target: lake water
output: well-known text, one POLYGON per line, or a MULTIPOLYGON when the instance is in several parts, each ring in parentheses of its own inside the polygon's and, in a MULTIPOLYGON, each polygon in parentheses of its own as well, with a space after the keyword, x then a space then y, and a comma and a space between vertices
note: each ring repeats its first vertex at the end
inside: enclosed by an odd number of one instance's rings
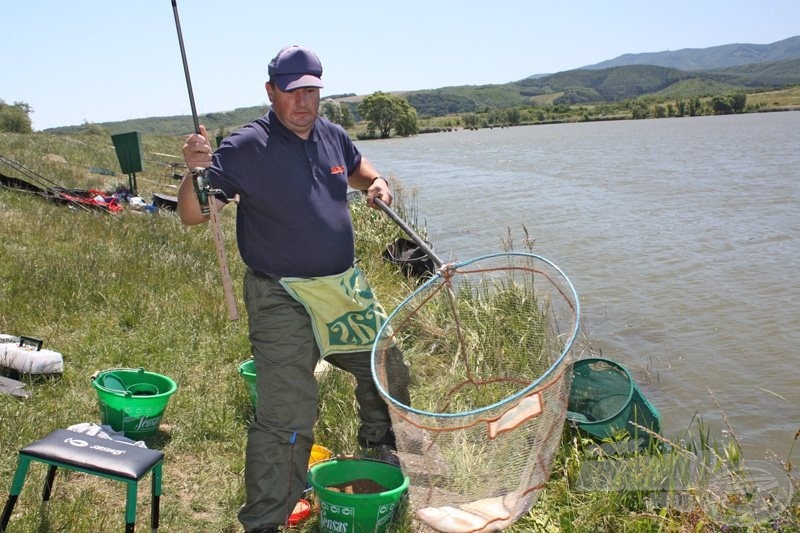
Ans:
POLYGON ((444 259, 466 259, 501 250, 510 229, 518 251, 523 251, 524 226, 535 240, 534 251, 558 264, 571 279, 582 301, 582 331, 593 353, 622 362, 633 373, 646 396, 662 412, 664 436, 678 439, 689 430, 698 433, 692 417, 700 416, 719 444, 729 438, 724 417, 743 446, 746 459, 786 458, 800 420, 800 111, 727 116, 536 126, 429 134, 411 138, 358 142, 359 149, 385 174, 397 178, 406 190, 416 193, 417 222, 425 227, 436 252, 444 259))

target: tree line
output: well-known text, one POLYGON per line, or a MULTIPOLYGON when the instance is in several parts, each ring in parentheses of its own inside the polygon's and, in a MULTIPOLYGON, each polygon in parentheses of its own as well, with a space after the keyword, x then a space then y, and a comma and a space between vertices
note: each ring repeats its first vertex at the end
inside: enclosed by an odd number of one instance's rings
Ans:
MULTIPOLYGON (((568 122, 622 119, 638 119, 730 114, 757 111, 756 106, 747 106, 747 94, 739 93, 663 101, 648 96, 619 102, 594 104, 575 104, 556 99, 550 104, 530 104, 500 108, 489 107, 464 113, 442 113, 447 117, 440 126, 423 128, 416 108, 406 98, 379 91, 365 97, 358 105, 330 99, 323 100, 319 114, 351 131, 360 122, 366 123, 366 131, 355 135, 360 139, 388 138, 394 135, 403 137, 455 127, 471 129, 568 122)), ((0 99, 0 132, 32 133, 32 125, 30 115, 34 111, 28 103, 20 102, 8 104, 0 99)), ((454 103, 452 95, 443 95, 442 109, 451 109, 454 103)), ((84 124, 82 129, 86 131, 97 130, 100 126, 93 124, 84 124)), ((429 94, 424 98, 428 106, 436 96, 429 94)))
POLYGON ((747 106, 747 94, 741 93, 665 101, 646 97, 612 103, 588 104, 579 105, 563 103, 533 104, 503 108, 486 108, 472 112, 451 114, 440 126, 423 128, 414 106, 405 98, 381 92, 377 92, 366 97, 354 110, 350 105, 328 99, 321 105, 321 114, 346 129, 352 129, 358 121, 366 121, 366 133, 356 135, 360 139, 388 138, 393 135, 408 136, 458 127, 473 129, 566 122, 681 117, 731 114, 757 111, 757 106, 747 106))

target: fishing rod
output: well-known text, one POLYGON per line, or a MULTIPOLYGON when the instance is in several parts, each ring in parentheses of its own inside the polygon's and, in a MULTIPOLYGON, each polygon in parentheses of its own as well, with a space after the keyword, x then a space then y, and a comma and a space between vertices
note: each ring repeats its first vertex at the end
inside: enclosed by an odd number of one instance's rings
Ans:
POLYGON ((25 184, 24 188, 51 199, 66 202, 77 208, 90 211, 89 207, 80 201, 78 197, 69 190, 61 186, 55 182, 27 168, 19 163, 0 155, 0 164, 4 164, 14 170, 22 174, 28 181, 22 180, 15 180, 25 184))
MULTIPOLYGON (((191 172, 194 189, 199 201, 202 214, 210 218, 211 225, 217 257, 220 269, 224 295, 230 320, 237 320, 239 316, 225 250, 216 204, 214 200, 216 192, 221 192, 211 188, 205 168, 191 168, 191 172)), ((176 0, 171 0, 180 48, 193 121, 195 133, 200 134, 200 126, 191 81, 180 23, 176 0)))

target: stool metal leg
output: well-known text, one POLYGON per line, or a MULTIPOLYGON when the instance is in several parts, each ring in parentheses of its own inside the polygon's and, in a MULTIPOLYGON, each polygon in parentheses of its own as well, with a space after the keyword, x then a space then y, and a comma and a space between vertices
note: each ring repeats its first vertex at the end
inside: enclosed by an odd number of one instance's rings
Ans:
POLYGON ((42 492, 42 501, 49 501, 57 469, 57 465, 49 465, 48 471, 45 482, 42 492))
POLYGON ((30 463, 30 459, 20 454, 18 461, 18 466, 13 479, 11 489, 3 511, 2 518, 0 518, 0 533, 4 532, 9 521, 14 507, 15 507, 18 497, 23 487, 30 463))
POLYGON ((16 495, 9 495, 3 510, 2 518, 0 518, 0 533, 4 533, 7 525, 10 519, 12 511, 15 506, 18 496, 16 495))
POLYGON ((137 500, 137 490, 138 484, 135 480, 134 482, 126 482, 127 488, 126 509, 125 513, 126 523, 126 533, 133 533, 135 528, 137 500))
POLYGON ((151 514, 151 524, 152 532, 156 533, 159 527, 160 511, 160 501, 162 477, 162 463, 160 462, 154 466, 152 473, 152 491, 151 514))

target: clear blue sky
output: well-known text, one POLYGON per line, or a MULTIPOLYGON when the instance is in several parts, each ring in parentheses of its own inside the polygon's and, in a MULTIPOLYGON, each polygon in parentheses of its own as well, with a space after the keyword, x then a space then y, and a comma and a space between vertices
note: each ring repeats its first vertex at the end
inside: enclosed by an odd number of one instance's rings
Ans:
MULTIPOLYGON (((549 2, 530 0, 410 0, 395 3, 378 0, 303 1, 231 0, 178 0, 178 10, 199 114, 267 103, 264 87, 268 60, 285 44, 300 44, 314 49, 323 60, 325 94, 426 89, 457 85, 506 83, 540 73, 552 73, 592 64, 624 54, 706 47, 734 43, 766 44, 800 34, 800 0, 676 0, 654 4, 640 0, 549 2)), ((0 55, 0 98, 9 104, 19 100, 31 105, 34 130, 68 125, 190 113, 171 0, 120 1, 116 0, 2 0, 3 51, 0 55)))

